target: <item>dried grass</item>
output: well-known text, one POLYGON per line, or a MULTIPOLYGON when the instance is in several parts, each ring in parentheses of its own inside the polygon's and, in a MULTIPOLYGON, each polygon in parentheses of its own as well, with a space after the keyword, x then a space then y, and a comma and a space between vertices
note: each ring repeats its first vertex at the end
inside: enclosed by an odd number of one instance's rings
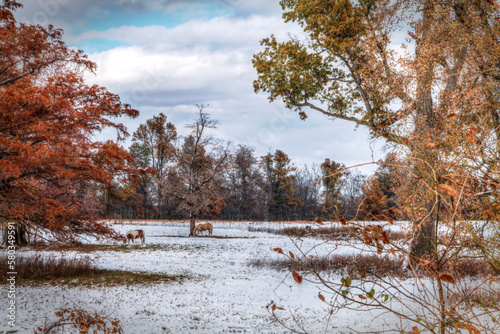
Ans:
MULTIPOLYGON (((15 260, 15 270, 17 279, 26 280, 40 280, 68 278, 87 276, 93 276, 96 274, 96 270, 89 257, 70 258, 60 257, 52 258, 39 255, 33 256, 18 256, 15 260)), ((0 278, 5 281, 7 272, 11 272, 8 267, 8 261, 7 254, 2 254, 0 257, 0 278)))
MULTIPOLYGON (((302 227, 297 226, 291 227, 277 228, 269 227, 249 226, 248 230, 252 232, 262 232, 279 235, 284 235, 292 237, 314 237, 326 240, 352 240, 360 237, 361 233, 357 231, 351 226, 331 225, 333 226, 327 227, 311 228, 306 226, 302 227)), ((400 231, 386 231, 390 241, 409 240, 409 236, 407 233, 400 231)))
POLYGON ((319 272, 325 272, 353 278, 360 278, 365 275, 368 277, 389 277, 407 278, 411 277, 411 272, 405 268, 405 261, 401 259, 387 256, 383 257, 376 255, 331 255, 333 256, 303 258, 301 259, 281 259, 273 260, 257 259, 250 262, 250 266, 261 268, 269 268, 277 270, 288 271, 294 270, 299 271, 309 270, 319 272))
MULTIPOLYGON (((304 271, 327 272, 333 274, 338 274, 345 277, 358 278, 365 275, 368 277, 377 278, 393 277, 403 279, 414 277, 414 273, 408 269, 406 261, 403 259, 389 255, 382 256, 373 254, 360 254, 356 255, 335 255, 294 259, 286 258, 272 260, 262 259, 258 259, 252 260, 248 265, 260 268, 269 268, 282 271, 304 271)), ((441 270, 452 273, 457 277, 498 277, 487 261, 469 258, 458 261, 451 266, 451 264, 441 270)), ((427 276, 430 274, 425 271, 420 271, 418 275, 427 276)))

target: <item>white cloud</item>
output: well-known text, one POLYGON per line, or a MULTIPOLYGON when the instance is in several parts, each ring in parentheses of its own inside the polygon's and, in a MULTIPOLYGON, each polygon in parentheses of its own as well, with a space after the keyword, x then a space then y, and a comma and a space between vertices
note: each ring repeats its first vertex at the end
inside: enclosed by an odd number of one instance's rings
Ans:
POLYGON ((88 31, 74 38, 70 42, 77 43, 87 39, 100 39, 116 41, 137 45, 151 49, 180 49, 184 48, 221 49, 247 48, 255 51, 258 47, 258 42, 263 38, 273 33, 284 38, 287 32, 291 32, 300 35, 300 30, 296 25, 283 23, 281 19, 277 17, 254 16, 243 19, 233 18, 227 16, 210 19, 191 20, 172 28, 161 26, 150 26, 144 27, 124 26, 103 31, 88 31))
POLYGON ((132 99, 143 91, 153 96, 162 91, 168 101, 168 92, 206 90, 212 94, 225 97, 252 94, 252 82, 255 78, 255 72, 251 65, 252 55, 260 49, 259 40, 273 32, 284 37, 291 27, 282 23, 279 19, 253 17, 246 19, 217 18, 210 20, 194 20, 172 28, 154 26, 141 28, 137 27, 124 27, 111 29, 103 32, 90 31, 79 36, 79 40, 98 38, 112 40, 118 39, 132 46, 123 46, 89 56, 98 63, 97 77, 88 77, 93 82, 117 89, 123 94, 129 94, 132 99))
MULTIPOLYGON (((143 27, 120 27, 101 32, 89 31, 79 36, 80 40, 96 38, 121 41, 130 44, 89 56, 99 65, 97 76, 88 78, 90 82, 100 84, 121 95, 122 99, 141 111, 140 118, 132 121, 124 120, 131 133, 142 123, 161 112, 165 113, 170 121, 176 125, 181 133, 185 133, 184 125, 193 122, 197 109, 194 104, 211 104, 207 111, 220 121, 218 136, 238 144, 242 143, 255 147, 257 154, 264 155, 268 150, 281 149, 287 153, 297 165, 319 163, 328 158, 351 165, 372 161, 368 131, 361 129, 354 131, 354 124, 342 121, 332 121, 321 115, 311 112, 308 121, 300 121, 297 115, 287 110, 278 102, 269 104, 265 94, 254 94, 252 83, 257 76, 251 64, 252 55, 260 50, 259 40, 273 33, 284 40, 289 32, 299 35, 301 30, 292 25, 284 24, 279 17, 252 16, 248 18, 215 18, 211 20, 193 20, 172 28, 157 26, 143 27)), ((378 144, 374 148, 376 160, 380 158, 378 144)), ((375 167, 368 167, 363 171, 372 171, 375 167)))

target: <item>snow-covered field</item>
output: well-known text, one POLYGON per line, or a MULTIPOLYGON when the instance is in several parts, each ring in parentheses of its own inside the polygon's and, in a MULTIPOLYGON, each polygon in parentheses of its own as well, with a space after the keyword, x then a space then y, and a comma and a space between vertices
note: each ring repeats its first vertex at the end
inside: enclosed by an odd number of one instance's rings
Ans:
MULTIPOLYGON (((289 237, 261 232, 250 232, 248 228, 252 223, 214 223, 214 236, 228 238, 188 238, 188 223, 117 223, 114 227, 120 233, 140 228, 146 232, 146 247, 134 249, 128 252, 118 251, 97 251, 85 254, 72 251, 63 252, 65 257, 90 256, 98 268, 157 273, 172 275, 184 275, 190 278, 179 283, 156 283, 110 286, 63 286, 40 285, 19 287, 17 298, 17 333, 32 333, 34 327, 43 324, 47 317, 53 319, 55 310, 62 308, 78 308, 117 318, 121 321, 125 333, 137 334, 142 333, 286 333, 290 332, 272 320, 265 306, 272 300, 285 311, 275 311, 286 318, 293 311, 304 323, 304 328, 310 333, 325 333, 326 313, 325 304, 318 299, 318 287, 305 281, 300 285, 295 283, 290 273, 252 267, 247 264, 254 259, 278 258, 282 256, 271 249, 279 247, 286 251, 298 251, 289 237)), ((343 310, 333 316, 328 326, 328 333, 373 333, 398 326, 398 320, 389 316, 376 317, 377 313, 363 313, 343 310)), ((335 248, 333 244, 321 244, 321 240, 304 237, 301 246, 303 250, 311 250, 310 255, 325 254, 335 248)), ((348 252, 353 250, 345 246, 338 246, 334 252, 348 252)), ((12 329, 2 320, 0 334, 12 329)), ((27 257, 34 251, 20 251, 27 257)), ((44 256, 61 255, 45 251, 44 256)), ((268 226, 264 223, 253 223, 253 226, 268 226)))

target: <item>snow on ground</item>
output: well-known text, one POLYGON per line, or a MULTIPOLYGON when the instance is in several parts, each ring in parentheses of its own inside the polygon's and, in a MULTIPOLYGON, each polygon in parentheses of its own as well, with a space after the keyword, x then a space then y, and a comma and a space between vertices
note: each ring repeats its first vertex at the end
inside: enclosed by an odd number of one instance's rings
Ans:
MULTIPOLYGON (((309 333, 323 333, 326 325, 326 312, 324 304, 318 299, 318 287, 307 282, 297 285, 289 273, 266 269, 258 269, 247 265, 252 259, 277 258, 281 256, 271 249, 279 246, 285 251, 298 251, 289 237, 261 232, 250 232, 247 227, 258 223, 214 223, 214 236, 227 238, 188 238, 188 223, 126 223, 113 225, 118 232, 123 233, 131 229, 144 229, 146 237, 146 247, 135 249, 129 252, 111 251, 97 251, 86 254, 79 254, 73 251, 64 252, 64 256, 90 256, 98 268, 115 269, 141 272, 164 273, 170 275, 185 275, 190 278, 182 282, 109 286, 79 287, 43 285, 19 287, 17 299, 18 308, 17 313, 18 333, 32 333, 35 326, 42 325, 46 317, 53 318, 55 309, 75 307, 118 318, 122 323, 125 333, 137 334, 172 333, 289 333, 286 329, 271 320, 265 306, 272 300, 285 309, 276 313, 287 317, 293 310, 299 315, 309 333)), ((343 310, 331 318, 328 333, 354 333, 352 329, 369 334, 374 329, 381 330, 398 327, 397 319, 387 316, 374 318, 378 313, 363 313, 343 310)), ((327 254, 334 248, 336 253, 353 251, 344 245, 335 249, 333 244, 322 244, 318 239, 304 238, 302 249, 311 251, 309 255, 327 254)), ((10 328, 2 321, 0 333, 7 332, 10 328)), ((56 252, 43 252, 44 256, 61 256, 56 252)), ((34 251, 23 251, 25 256, 31 255, 34 251)), ((271 226, 262 222, 261 226, 271 226)))

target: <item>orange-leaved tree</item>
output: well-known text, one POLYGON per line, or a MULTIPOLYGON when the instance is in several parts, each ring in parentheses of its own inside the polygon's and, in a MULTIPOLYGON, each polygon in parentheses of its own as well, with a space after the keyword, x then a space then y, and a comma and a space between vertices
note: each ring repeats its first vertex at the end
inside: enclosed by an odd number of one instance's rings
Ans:
POLYGON ((16 225, 16 241, 18 245, 25 243, 25 231, 33 228, 45 230, 57 238, 72 238, 78 234, 109 235, 113 232, 98 222, 86 199, 89 189, 97 185, 108 186, 115 177, 128 177, 130 172, 127 161, 131 157, 119 145, 111 141, 105 142, 94 141, 93 135, 105 128, 115 128, 119 141, 128 135, 124 126, 111 120, 116 117, 125 116, 136 117, 138 112, 122 102, 118 96, 97 85, 89 86, 83 81, 83 73, 97 68, 81 51, 70 48, 62 41, 62 31, 51 26, 29 25, 16 22, 13 12, 22 5, 12 0, 3 0, 0 6, 0 221, 4 226, 9 223, 16 225))

